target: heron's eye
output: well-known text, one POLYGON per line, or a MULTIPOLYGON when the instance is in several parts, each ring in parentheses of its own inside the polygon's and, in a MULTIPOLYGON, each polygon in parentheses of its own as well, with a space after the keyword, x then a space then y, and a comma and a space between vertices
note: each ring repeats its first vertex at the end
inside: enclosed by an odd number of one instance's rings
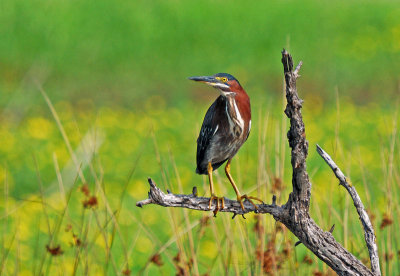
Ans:
POLYGON ((223 82, 227 82, 229 80, 225 77, 222 77, 221 80, 223 82))

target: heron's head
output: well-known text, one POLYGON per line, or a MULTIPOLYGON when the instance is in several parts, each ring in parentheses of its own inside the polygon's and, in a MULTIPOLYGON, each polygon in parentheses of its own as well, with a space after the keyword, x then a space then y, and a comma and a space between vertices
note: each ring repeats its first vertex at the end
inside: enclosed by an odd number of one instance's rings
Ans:
POLYGON ((229 74, 225 73, 220 73, 210 76, 199 76, 189 77, 190 80, 201 82, 205 83, 219 90, 223 96, 226 96, 234 94, 239 91, 243 89, 242 88, 240 84, 236 78, 229 74))

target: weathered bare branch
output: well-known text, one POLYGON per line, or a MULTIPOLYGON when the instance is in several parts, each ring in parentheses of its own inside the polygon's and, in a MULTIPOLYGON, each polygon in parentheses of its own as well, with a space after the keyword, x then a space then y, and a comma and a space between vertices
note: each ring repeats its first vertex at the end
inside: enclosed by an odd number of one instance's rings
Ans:
MULTIPOLYGON (((302 101, 297 94, 296 82, 302 62, 293 70, 293 59, 287 51, 283 49, 282 56, 286 87, 287 104, 285 113, 290 120, 290 128, 287 134, 289 144, 291 148, 292 180, 292 191, 286 204, 278 207, 274 196, 271 205, 263 204, 256 205, 258 213, 268 213, 273 215, 274 219, 281 222, 311 251, 340 275, 380 275, 379 263, 373 230, 364 208, 355 190, 347 182, 342 172, 334 165, 333 170, 339 179, 345 179, 342 183, 350 193, 366 230, 366 240, 370 252, 372 267, 372 272, 364 264, 349 252, 333 238, 332 231, 324 231, 316 224, 310 216, 309 211, 311 192, 311 185, 306 168, 306 160, 308 152, 308 144, 305 133, 305 128, 301 113, 302 101)), ((197 197, 195 192, 189 195, 182 195, 169 193, 165 195, 149 178, 150 190, 148 199, 138 202, 137 206, 141 207, 148 204, 156 204, 168 207, 180 207, 204 211, 209 211, 209 198, 197 197)), ((225 207, 219 212, 231 212, 235 215, 256 211, 254 207, 248 202, 244 203, 245 210, 241 209, 240 205, 237 201, 225 199, 225 207)))
POLYGON ((291 162, 293 170, 292 179, 293 193, 292 193, 294 201, 298 202, 308 210, 309 208, 309 201, 311 193, 311 185, 306 168, 306 160, 308 152, 308 143, 305 137, 305 128, 302 117, 301 110, 303 101, 298 96, 296 85, 296 81, 299 76, 299 71, 302 65, 301 61, 293 72, 293 61, 291 55, 285 50, 282 51, 282 61, 284 69, 284 73, 286 86, 286 93, 287 105, 285 111, 285 113, 290 120, 290 128, 287 135, 291 149, 291 162))
POLYGON ((331 233, 323 231, 310 217, 309 212, 309 208, 311 192, 311 184, 306 169, 306 159, 308 152, 308 144, 305 133, 305 128, 301 113, 302 101, 297 94, 296 81, 299 76, 299 71, 302 63, 300 63, 293 72, 293 61, 291 56, 286 50, 282 50, 282 61, 284 69, 286 88, 286 93, 287 105, 284 113, 290 118, 290 128, 287 135, 289 144, 291 148, 292 180, 293 191, 284 207, 289 213, 286 220, 280 220, 291 232, 297 236, 302 243, 340 275, 375 275, 365 265, 345 249, 341 244, 336 241, 331 233))
MULTIPOLYGON (((210 211, 209 206, 209 202, 210 198, 204 197, 199 197, 194 193, 187 195, 168 193, 166 194, 159 189, 151 178, 149 178, 148 181, 150 185, 149 198, 139 202, 138 201, 136 205, 139 207, 150 204, 155 204, 160 205, 166 207, 181 207, 195 210, 204 211, 210 211)), ((232 213, 236 215, 242 215, 251 212, 264 213, 268 213, 276 217, 282 217, 284 212, 283 208, 274 204, 269 205, 267 204, 257 204, 257 212, 254 207, 254 206, 247 201, 243 202, 245 210, 242 209, 238 201, 225 198, 224 200, 225 204, 224 209, 221 209, 220 212, 228 212, 232 213)))
POLYGON ((354 186, 350 185, 347 180, 344 174, 328 154, 317 144, 317 151, 320 155, 330 167, 340 182, 340 186, 341 185, 346 188, 346 189, 352 198, 355 207, 359 215, 359 217, 363 226, 365 239, 369 253, 371 262, 371 269, 376 275, 380 275, 380 269, 378 251, 373 227, 368 215, 360 198, 354 186))

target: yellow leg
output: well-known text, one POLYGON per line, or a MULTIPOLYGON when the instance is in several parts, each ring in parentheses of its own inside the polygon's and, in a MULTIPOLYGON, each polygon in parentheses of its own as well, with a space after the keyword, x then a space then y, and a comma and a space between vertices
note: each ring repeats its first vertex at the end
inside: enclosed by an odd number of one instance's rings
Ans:
POLYGON ((216 208, 216 212, 217 212, 225 207, 224 204, 224 198, 215 196, 214 191, 213 181, 212 174, 213 169, 210 161, 208 164, 207 171, 209 179, 210 187, 210 192, 211 194, 209 204, 209 209, 211 209, 211 205, 214 199, 218 200, 217 201, 216 208), (221 207, 220 204, 220 200, 221 202, 221 207))
POLYGON ((263 203, 263 201, 262 200, 255 197, 245 195, 241 195, 230 173, 230 167, 231 159, 229 159, 226 165, 225 170, 227 176, 234 189, 237 196, 237 199, 241 206, 242 210, 244 210, 244 206, 242 202, 243 199, 247 199, 257 210, 257 206, 253 203, 251 199, 253 199, 259 201, 263 203))

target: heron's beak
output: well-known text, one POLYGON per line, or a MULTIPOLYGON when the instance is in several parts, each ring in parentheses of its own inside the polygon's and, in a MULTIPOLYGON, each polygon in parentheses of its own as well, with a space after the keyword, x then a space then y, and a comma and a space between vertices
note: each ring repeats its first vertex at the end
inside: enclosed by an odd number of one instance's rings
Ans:
POLYGON ((215 77, 213 76, 195 76, 187 78, 194 81, 202 82, 207 84, 216 88, 225 89, 229 88, 229 85, 221 81, 215 77))

